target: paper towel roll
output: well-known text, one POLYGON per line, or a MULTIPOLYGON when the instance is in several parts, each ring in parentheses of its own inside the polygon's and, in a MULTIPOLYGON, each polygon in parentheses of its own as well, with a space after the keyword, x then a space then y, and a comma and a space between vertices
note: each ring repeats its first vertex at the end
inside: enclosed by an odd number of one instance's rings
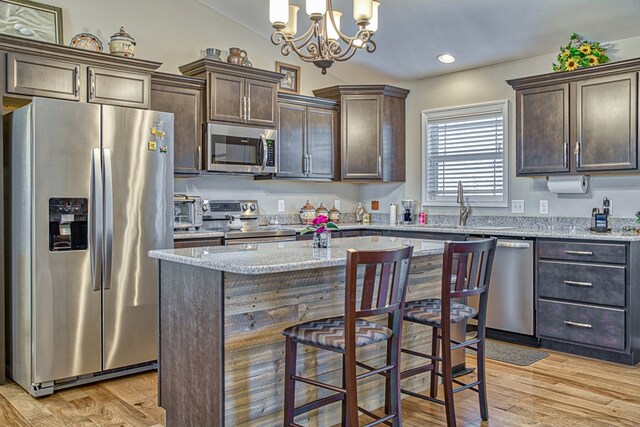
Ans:
POLYGON ((391 225, 395 225, 397 221, 397 205, 395 204, 390 204, 390 223, 391 225))
POLYGON ((548 178, 547 183, 548 188, 551 193, 572 193, 583 194, 588 190, 589 178, 588 176, 552 176, 548 178))

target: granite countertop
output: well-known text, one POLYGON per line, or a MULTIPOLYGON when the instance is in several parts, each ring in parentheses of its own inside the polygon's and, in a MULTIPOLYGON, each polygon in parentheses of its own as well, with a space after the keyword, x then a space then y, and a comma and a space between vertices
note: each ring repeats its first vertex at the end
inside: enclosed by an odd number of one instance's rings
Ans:
MULTIPOLYGON (((441 233, 478 234, 495 236, 512 237, 548 238, 567 239, 604 240, 635 241, 640 241, 640 235, 634 234, 628 234, 618 230, 605 233, 598 233, 592 232, 587 229, 581 229, 577 227, 572 229, 526 228, 519 227, 487 226, 470 226, 460 227, 453 225, 395 225, 379 223, 362 224, 358 223, 345 223, 343 224, 338 224, 341 230, 347 230, 368 229, 394 231, 422 232, 441 233)), ((298 232, 303 230, 307 227, 298 223, 297 225, 289 225, 286 227, 295 228, 298 232)))
MULTIPOLYGON (((620 230, 616 230, 606 233, 596 233, 580 227, 566 228, 542 227, 507 227, 490 225, 486 226, 470 226, 460 227, 453 225, 393 225, 382 223, 363 224, 359 223, 343 223, 338 226, 343 230, 372 229, 386 231, 398 231, 444 233, 477 234, 510 237, 548 238, 563 239, 592 240, 627 241, 640 241, 640 235, 627 233, 620 230)), ((193 230, 174 233, 175 239, 199 238, 203 239, 208 238, 223 237, 222 233, 203 230, 193 230)), ((294 229, 299 233, 307 227, 301 224, 288 224, 281 227, 285 228, 294 229)))
POLYGON ((158 250, 149 251, 149 256, 157 259, 232 273, 243 274, 262 274, 321 268, 345 265, 347 249, 368 250, 377 250, 397 248, 407 245, 414 246, 413 256, 421 256, 442 254, 444 250, 444 242, 393 237, 368 236, 370 237, 360 237, 333 239, 331 243, 331 248, 325 249, 313 249, 311 241, 294 241, 227 246, 158 250))

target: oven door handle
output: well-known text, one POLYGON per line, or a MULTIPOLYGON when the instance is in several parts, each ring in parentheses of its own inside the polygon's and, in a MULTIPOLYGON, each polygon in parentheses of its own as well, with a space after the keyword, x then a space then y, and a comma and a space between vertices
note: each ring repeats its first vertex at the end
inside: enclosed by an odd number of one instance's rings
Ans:
POLYGON ((266 135, 262 134, 260 136, 262 144, 262 160, 261 171, 262 173, 265 169, 267 164, 268 157, 267 153, 268 151, 268 147, 266 139, 266 135))

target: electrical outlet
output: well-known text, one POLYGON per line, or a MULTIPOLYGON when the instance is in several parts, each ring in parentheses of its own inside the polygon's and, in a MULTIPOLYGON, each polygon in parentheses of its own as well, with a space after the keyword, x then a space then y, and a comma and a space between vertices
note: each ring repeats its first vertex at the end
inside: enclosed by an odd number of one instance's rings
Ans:
POLYGON ((512 200, 511 205, 512 214, 513 213, 524 213, 524 200, 512 200))
POLYGON ((334 199, 334 205, 337 210, 341 210, 341 203, 340 199, 336 199, 335 201, 334 199))
POLYGON ((539 203, 539 213, 545 215, 546 215, 549 213, 548 208, 548 200, 540 200, 539 203))
POLYGON ((284 212, 285 210, 285 201, 283 200, 278 200, 278 212, 284 212))

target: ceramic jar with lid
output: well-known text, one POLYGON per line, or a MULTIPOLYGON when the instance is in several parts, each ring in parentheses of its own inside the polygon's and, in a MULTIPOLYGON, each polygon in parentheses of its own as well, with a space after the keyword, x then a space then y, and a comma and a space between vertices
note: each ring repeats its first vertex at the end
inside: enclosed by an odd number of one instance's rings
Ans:
POLYGON ((136 43, 134 39, 129 34, 125 32, 124 27, 120 27, 120 31, 111 36, 109 46, 110 53, 114 55, 125 57, 135 57, 135 49, 136 43))
POLYGON ((324 206, 322 202, 321 202, 319 206, 316 210, 316 217, 323 215, 326 217, 330 216, 329 215, 329 210, 324 206))
POLYGON ((331 221, 337 224, 338 223, 340 222, 341 213, 334 205, 333 208, 329 211, 329 215, 328 216, 330 221, 331 221))
POLYGON ((314 206, 308 201, 307 202, 300 210, 300 215, 301 223, 305 225, 309 225, 316 217, 316 210, 314 206))

